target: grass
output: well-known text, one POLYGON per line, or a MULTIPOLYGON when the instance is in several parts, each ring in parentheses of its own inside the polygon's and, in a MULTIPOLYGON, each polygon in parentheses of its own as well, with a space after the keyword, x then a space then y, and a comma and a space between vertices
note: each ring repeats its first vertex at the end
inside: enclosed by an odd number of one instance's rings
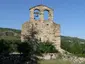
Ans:
POLYGON ((20 37, 10 36, 0 36, 0 39, 9 40, 20 40, 20 37))
MULTIPOLYGON (((41 60, 40 59, 39 64, 80 64, 80 63, 74 63, 68 60, 57 59, 55 60, 41 60)), ((85 62, 82 63, 81 64, 85 64, 85 62)))
POLYGON ((66 60, 59 59, 57 60, 42 60, 38 62, 41 64, 72 64, 70 61, 66 60))

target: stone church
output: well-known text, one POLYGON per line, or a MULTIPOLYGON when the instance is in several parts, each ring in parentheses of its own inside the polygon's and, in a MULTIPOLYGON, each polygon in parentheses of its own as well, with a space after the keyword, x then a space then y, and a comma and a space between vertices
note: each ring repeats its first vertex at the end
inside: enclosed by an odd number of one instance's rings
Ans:
POLYGON ((61 40, 60 35, 60 25, 55 23, 53 20, 53 9, 44 5, 39 5, 35 6, 29 9, 30 11, 30 20, 26 22, 22 25, 21 40, 22 41, 24 41, 30 38, 34 38, 35 37, 37 39, 42 41, 43 42, 50 41, 48 42, 53 42, 53 43, 58 50, 60 49, 60 44, 61 40), (48 18, 49 19, 45 20, 44 16, 45 18, 44 14, 45 15, 44 11, 47 11, 48 13, 48 18), (30 37, 31 36, 33 37, 30 37))

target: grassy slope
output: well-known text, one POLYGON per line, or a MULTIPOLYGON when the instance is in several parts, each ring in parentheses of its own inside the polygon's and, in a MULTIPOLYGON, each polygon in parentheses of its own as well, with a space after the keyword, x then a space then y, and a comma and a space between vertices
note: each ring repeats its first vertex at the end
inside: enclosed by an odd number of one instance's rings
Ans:
POLYGON ((1 28, 0 26, 0 32, 11 31, 18 33, 22 32, 21 31, 21 30, 9 28, 1 28))
POLYGON ((56 60, 42 60, 38 63, 43 64, 73 64, 71 62, 67 60, 58 59, 56 60))
MULTIPOLYGON (((69 60, 57 59, 55 60, 42 60, 38 62, 41 64, 81 64, 79 63, 73 63, 73 62, 69 60)), ((85 64, 85 62, 80 63, 83 64, 85 64)))
POLYGON ((20 37, 10 36, 1 36, 0 39, 9 40, 20 40, 20 37))
MULTIPOLYGON (((0 33, 3 32, 11 31, 15 33, 20 34, 21 32, 21 30, 9 28, 1 28, 0 26, 0 33)), ((20 40, 20 37, 16 36, 0 36, 0 39, 11 40, 20 40)))
MULTIPOLYGON (((18 34, 22 33, 21 32, 21 30, 9 28, 1 28, 0 26, 0 32, 12 31, 18 34)), ((85 42, 85 40, 83 39, 82 39, 75 37, 63 36, 61 36, 62 40, 64 39, 67 40, 75 40, 75 39, 80 41, 85 42)), ((0 38, 3 38, 8 39, 6 38, 11 39, 17 39, 17 37, 8 36, 2 37, 4 36, 1 37, 0 35, 0 38)), ((18 39, 19 39, 19 38, 18 37, 18 39)))

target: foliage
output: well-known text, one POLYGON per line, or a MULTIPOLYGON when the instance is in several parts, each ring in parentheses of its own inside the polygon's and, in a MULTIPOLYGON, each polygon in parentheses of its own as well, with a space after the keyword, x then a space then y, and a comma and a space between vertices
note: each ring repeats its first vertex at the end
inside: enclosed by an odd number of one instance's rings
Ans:
MULTIPOLYGON (((5 41, 5 40, 0 40, 0 52, 1 54, 0 54, 0 57, 1 59, 0 59, 1 63, 0 64, 2 64, 4 62, 5 64, 7 61, 8 63, 15 63, 16 64, 16 62, 18 63, 23 64, 27 63, 29 61, 29 64, 38 64, 37 60, 38 60, 36 51, 37 52, 37 49, 36 48, 37 46, 35 47, 35 45, 33 45, 35 42, 34 41, 29 41, 29 42, 20 42, 20 41, 5 41), (15 55, 15 56, 13 54, 10 55, 11 52, 15 52, 18 51, 20 53, 18 56, 15 55), (6 54, 7 56, 4 56, 3 54, 6 54), (9 58, 9 59, 5 59, 5 58, 9 58), (12 61, 12 60, 16 60, 16 61, 12 61), (17 50, 14 49, 17 48, 17 50), (18 60, 16 60, 18 58, 18 60), (15 46, 15 45, 17 45, 15 46), (2 61, 4 61, 2 62, 2 61), (10 60, 9 59, 10 59, 10 60)), ((36 43, 36 45, 38 44, 36 43)))
POLYGON ((85 57, 85 40, 77 38, 67 37, 62 37, 61 46, 61 48, 65 49, 65 50, 78 56, 80 56, 85 57))
POLYGON ((16 33, 20 33, 21 31, 21 30, 9 28, 0 28, 0 32, 11 31, 12 31, 16 33))
POLYGON ((10 51, 10 48, 9 43, 8 43, 4 40, 2 39, 0 42, 0 54, 6 53, 7 55, 10 51))
POLYGON ((29 62, 29 64, 34 64, 35 63, 35 64, 38 64, 38 62, 37 62, 38 58, 37 58, 37 53, 36 53, 37 52, 37 49, 36 48, 38 47, 36 46, 37 45, 37 43, 34 46, 33 43, 35 43, 34 41, 22 42, 22 43, 17 44, 17 48, 19 53, 20 52, 20 54, 23 54, 23 59, 24 61, 21 61, 21 62, 26 63, 26 62, 29 62), (36 47, 35 47, 36 46, 36 47))
POLYGON ((42 42, 39 44, 39 48, 42 54, 43 53, 57 53, 58 51, 58 49, 57 51, 55 47, 52 43, 48 42, 42 42))

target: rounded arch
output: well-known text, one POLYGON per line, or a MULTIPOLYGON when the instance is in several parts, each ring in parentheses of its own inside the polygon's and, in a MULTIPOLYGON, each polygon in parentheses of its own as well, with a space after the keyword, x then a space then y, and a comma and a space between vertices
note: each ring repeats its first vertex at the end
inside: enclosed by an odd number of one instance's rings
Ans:
POLYGON ((35 10, 34 8, 34 20, 40 20, 40 10, 36 8, 35 10))
POLYGON ((44 20, 48 20, 49 18, 49 10, 45 9, 44 12, 44 20))
POLYGON ((50 9, 45 9, 44 12, 46 11, 46 13, 44 13, 44 18, 45 20, 49 20, 52 21, 53 19, 53 11, 50 9))

